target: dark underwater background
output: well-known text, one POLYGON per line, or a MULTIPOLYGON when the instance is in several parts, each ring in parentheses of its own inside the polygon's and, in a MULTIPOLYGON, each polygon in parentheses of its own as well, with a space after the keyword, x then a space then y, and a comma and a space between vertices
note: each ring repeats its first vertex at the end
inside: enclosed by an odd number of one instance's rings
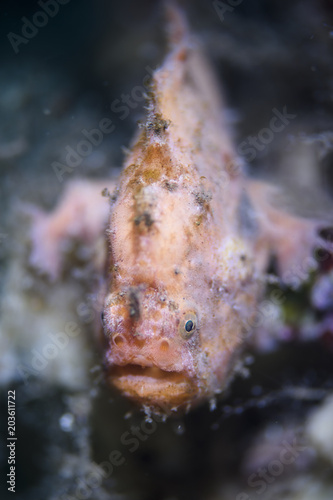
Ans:
MULTIPOLYGON (((168 500, 331 500, 333 496, 333 290, 332 259, 328 254, 308 283, 298 290, 282 289, 286 300, 261 327, 265 341, 260 353, 247 349, 243 356, 243 369, 222 397, 183 416, 163 422, 151 419, 104 385, 100 354, 93 338, 94 324, 100 317, 91 291, 98 280, 87 268, 84 256, 76 256, 71 272, 55 285, 37 274, 29 265, 29 218, 25 216, 28 203, 51 210, 67 182, 75 178, 105 178, 118 172, 139 120, 144 117, 144 102, 139 91, 148 72, 160 64, 166 51, 163 5, 156 1, 69 0, 60 2, 8 1, 1 2, 0 31, 0 272, 1 294, 0 345, 0 427, 3 440, 0 449, 0 499, 35 500, 81 499, 168 500), (60 174, 54 164, 64 164, 67 147, 76 149, 83 138, 82 129, 94 129, 104 117, 111 120, 115 129, 75 167, 60 174), (16 494, 7 490, 7 391, 16 390, 16 494), (80 333, 51 359, 39 358, 51 335, 62 331, 68 322, 75 322, 80 333), (131 106, 120 103, 126 94, 132 95, 131 106), (48 4, 51 14, 44 14, 41 5, 48 4)), ((225 96, 227 118, 237 146, 246 143, 269 125, 274 109, 296 115, 281 132, 244 158, 249 175, 287 186, 306 215, 329 210, 333 187, 333 73, 332 69, 333 5, 327 0, 255 0, 197 1, 180 1, 192 28, 210 58, 225 96)))

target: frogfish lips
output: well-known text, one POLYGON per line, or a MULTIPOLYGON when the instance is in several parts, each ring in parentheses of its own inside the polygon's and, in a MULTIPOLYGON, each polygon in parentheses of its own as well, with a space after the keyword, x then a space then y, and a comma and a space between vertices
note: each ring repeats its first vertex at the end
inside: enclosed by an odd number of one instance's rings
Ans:
POLYGON ((109 378, 111 383, 125 395, 139 403, 163 410, 165 413, 169 413, 173 410, 177 410, 181 407, 186 407, 189 401, 194 401, 198 388, 196 379, 184 371, 170 371, 164 370, 155 365, 145 366, 138 364, 131 363, 121 366, 114 365, 109 372, 109 378))
POLYGON ((168 338, 150 338, 143 340, 139 338, 131 338, 117 333, 113 338, 111 347, 107 354, 108 377, 110 382, 123 394, 140 404, 149 406, 167 413, 180 409, 186 408, 189 402, 195 401, 201 391, 199 382, 194 367, 195 363, 190 352, 168 338))

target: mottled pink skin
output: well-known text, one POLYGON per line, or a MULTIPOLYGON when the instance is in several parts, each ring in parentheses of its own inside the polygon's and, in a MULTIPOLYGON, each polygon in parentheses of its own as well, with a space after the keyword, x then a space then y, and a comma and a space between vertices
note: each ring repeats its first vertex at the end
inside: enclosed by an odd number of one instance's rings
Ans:
POLYGON ((222 103, 211 72, 194 43, 185 34, 154 75, 146 123, 128 157, 119 184, 118 197, 111 210, 109 237, 110 257, 109 290, 104 307, 104 331, 108 343, 106 361, 110 382, 135 401, 164 412, 191 407, 215 395, 226 387, 235 367, 235 362, 256 314, 256 306, 264 287, 264 275, 270 254, 276 253, 282 271, 286 271, 300 257, 307 255, 315 240, 315 224, 281 212, 270 205, 272 188, 267 189, 262 183, 247 183, 231 143, 222 115, 222 103), (195 327, 188 336, 184 326, 187 317, 194 318, 195 327), (299 237, 304 244, 299 247, 299 237))
MULTIPOLYGON (((33 219, 31 230, 32 251, 30 257, 31 265, 44 272, 53 280, 57 278, 61 271, 65 255, 74 239, 83 243, 90 249, 94 249, 106 226, 109 212, 109 203, 107 198, 102 196, 103 189, 113 190, 114 186, 111 180, 104 181, 76 180, 67 183, 60 202, 53 212, 47 213, 36 207, 28 207, 28 211, 33 219)), ((102 268, 99 264, 94 266, 103 269, 104 263, 102 257, 102 268)))
POLYGON ((147 121, 128 158, 120 179, 118 197, 112 208, 109 233, 110 255, 110 292, 106 298, 104 313, 105 334, 109 343, 106 359, 111 382, 127 395, 143 404, 169 412, 174 408, 189 407, 212 396, 226 385, 234 365, 233 361, 243 340, 244 323, 251 318, 260 286, 254 256, 256 250, 259 267, 267 257, 266 248, 255 250, 255 235, 244 236, 240 227, 239 208, 244 189, 244 177, 236 164, 234 152, 221 114, 222 104, 210 70, 197 48, 185 40, 170 53, 161 69, 154 74, 147 121), (184 320, 191 315, 196 326, 189 336, 185 330, 184 320))

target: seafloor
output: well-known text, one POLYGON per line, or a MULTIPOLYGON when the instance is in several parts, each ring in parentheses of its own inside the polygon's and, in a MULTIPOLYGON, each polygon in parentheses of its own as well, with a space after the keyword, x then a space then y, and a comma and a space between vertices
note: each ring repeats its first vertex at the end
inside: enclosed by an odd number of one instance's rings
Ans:
MULTIPOLYGON (((245 351, 242 371, 223 396, 181 418, 155 422, 104 385, 101 356, 92 336, 100 312, 94 301, 99 277, 92 272, 86 248, 73 248, 61 279, 53 283, 29 265, 31 204, 51 210, 67 182, 75 178, 106 178, 120 168, 124 152, 144 112, 140 91, 148 71, 160 63, 165 52, 161 5, 155 1, 57 0, 5 2, 1 3, 0 130, 0 172, 1 176, 0 223, 1 292, 0 375, 1 400, 0 497, 27 500, 89 499, 160 500, 331 500, 333 496, 333 291, 332 260, 327 254, 307 285, 298 290, 282 289, 286 301, 260 322, 255 335, 261 338, 261 352, 245 351), (64 162, 68 147, 76 149, 83 138, 82 129, 94 129, 104 117, 112 120, 116 128, 75 167, 58 177, 53 162, 64 162), (16 390, 16 494, 8 492, 7 391, 16 390), (65 346, 56 341, 71 323, 77 333, 65 346), (119 100, 134 92, 138 98, 119 112, 119 100), (50 15, 35 16, 47 3, 50 15), (40 27, 28 25, 33 18, 40 27)), ((267 127, 276 109, 294 115, 285 128, 245 157, 250 174, 287 186, 290 198, 306 216, 330 214, 333 189, 333 74, 332 70, 333 6, 328 0, 263 1, 250 0, 198 1, 182 2, 192 25, 214 65, 226 96, 228 120, 233 129, 235 144, 245 144, 267 127)))

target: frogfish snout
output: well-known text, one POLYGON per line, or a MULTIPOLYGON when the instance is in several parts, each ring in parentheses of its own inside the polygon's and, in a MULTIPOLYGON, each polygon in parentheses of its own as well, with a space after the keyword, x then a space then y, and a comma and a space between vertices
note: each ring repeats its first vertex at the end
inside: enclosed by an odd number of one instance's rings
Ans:
POLYGON ((106 355, 106 363, 111 383, 129 397, 139 402, 163 409, 168 412, 173 408, 182 405, 193 399, 195 393, 198 389, 198 383, 196 375, 195 348, 195 341, 190 345, 179 333, 180 315, 174 305, 171 306, 165 295, 154 290, 130 289, 125 292, 114 293, 107 299, 104 314, 104 326, 109 345, 106 355))

